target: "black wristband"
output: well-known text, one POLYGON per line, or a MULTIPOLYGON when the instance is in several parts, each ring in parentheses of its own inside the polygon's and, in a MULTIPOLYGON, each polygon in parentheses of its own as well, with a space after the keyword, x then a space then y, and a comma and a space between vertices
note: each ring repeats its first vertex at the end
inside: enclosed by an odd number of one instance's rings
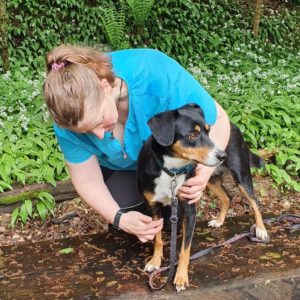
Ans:
POLYGON ((120 220, 121 217, 124 212, 120 209, 119 209, 116 214, 114 218, 113 224, 112 224, 115 229, 120 230, 119 226, 120 220))

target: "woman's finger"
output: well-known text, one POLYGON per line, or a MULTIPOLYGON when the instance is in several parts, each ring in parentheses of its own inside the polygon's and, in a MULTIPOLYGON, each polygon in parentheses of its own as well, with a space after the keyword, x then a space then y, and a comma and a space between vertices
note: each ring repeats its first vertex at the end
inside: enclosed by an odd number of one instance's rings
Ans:
POLYGON ((202 191, 198 191, 200 192, 197 192, 193 194, 181 193, 179 194, 181 198, 188 199, 188 200, 192 200, 200 197, 202 193, 202 191))
POLYGON ((138 237, 141 242, 145 243, 146 242, 154 239, 155 235, 144 235, 139 237, 138 237))
POLYGON ((137 238, 143 243, 147 242, 148 240, 144 238, 140 237, 137 238))
POLYGON ((197 203, 200 201, 202 195, 201 193, 200 197, 198 197, 189 201, 188 200, 188 204, 192 204, 197 203))
POLYGON ((179 191, 182 193, 189 194, 194 194, 198 192, 203 191, 202 187, 198 185, 192 186, 187 186, 183 185, 180 189, 179 191))

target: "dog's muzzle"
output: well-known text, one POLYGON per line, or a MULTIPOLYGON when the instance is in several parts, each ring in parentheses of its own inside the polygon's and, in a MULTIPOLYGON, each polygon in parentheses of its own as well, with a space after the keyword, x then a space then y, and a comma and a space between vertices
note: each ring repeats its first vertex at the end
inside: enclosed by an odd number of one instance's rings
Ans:
POLYGON ((221 150, 220 149, 215 147, 212 150, 209 154, 207 158, 207 159, 204 164, 208 166, 216 166, 222 163, 223 163, 226 158, 227 155, 225 151, 221 150))

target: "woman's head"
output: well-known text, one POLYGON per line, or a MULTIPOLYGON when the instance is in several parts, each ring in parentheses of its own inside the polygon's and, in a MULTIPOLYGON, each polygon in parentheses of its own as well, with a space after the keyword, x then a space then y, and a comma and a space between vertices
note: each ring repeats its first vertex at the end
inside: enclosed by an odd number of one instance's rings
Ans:
POLYGON ((51 116, 58 125, 68 128, 74 128, 82 121, 85 111, 91 110, 95 107, 99 107, 103 94, 103 90, 101 87, 100 81, 104 79, 108 83, 113 86, 115 79, 110 59, 102 53, 94 49, 66 45, 62 45, 53 49, 46 57, 47 75, 44 85, 44 98, 49 110, 51 116))

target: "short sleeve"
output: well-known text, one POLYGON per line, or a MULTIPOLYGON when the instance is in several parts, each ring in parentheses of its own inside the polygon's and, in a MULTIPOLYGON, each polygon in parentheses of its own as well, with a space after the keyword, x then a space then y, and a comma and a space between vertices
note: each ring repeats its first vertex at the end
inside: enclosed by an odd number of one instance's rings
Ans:
POLYGON ((56 125, 54 125, 54 131, 61 149, 65 158, 65 160, 71 163, 81 163, 85 161, 91 157, 92 153, 85 149, 76 138, 76 136, 73 136, 71 132, 67 130, 61 128, 56 125))

